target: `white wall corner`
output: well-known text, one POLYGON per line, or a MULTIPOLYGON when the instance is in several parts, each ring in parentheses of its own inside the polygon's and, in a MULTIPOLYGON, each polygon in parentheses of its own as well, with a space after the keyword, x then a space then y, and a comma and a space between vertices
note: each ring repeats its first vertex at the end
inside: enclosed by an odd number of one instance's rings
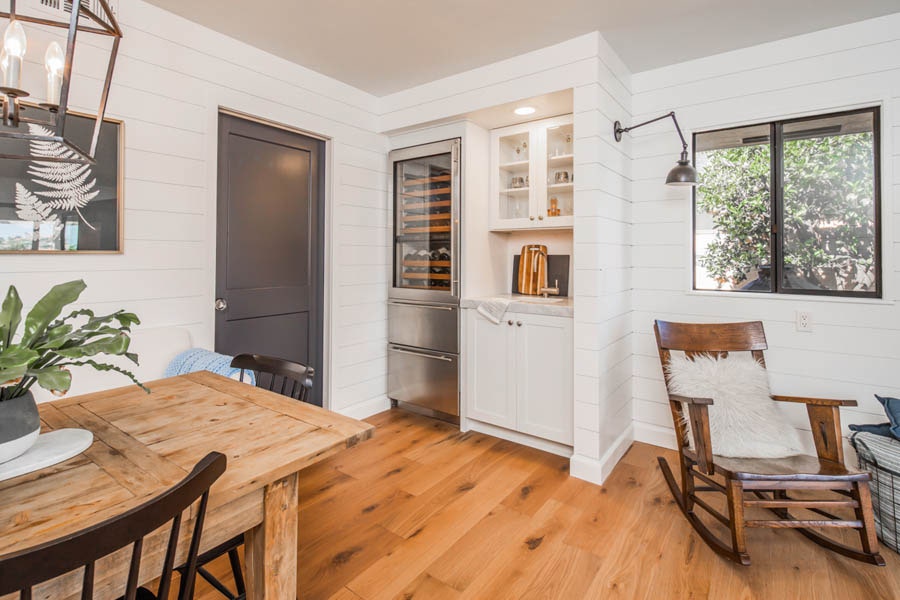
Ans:
POLYGON ((596 459, 577 454, 573 455, 570 460, 570 475, 575 477, 601 486, 612 472, 615 466, 631 446, 634 439, 633 425, 629 425, 600 459, 596 459))
POLYGON ((663 427, 638 421, 634 421, 634 441, 648 444, 673 450, 677 449, 676 438, 673 428, 668 427, 663 427))
POLYGON ((361 420, 391 409, 390 399, 386 396, 381 396, 336 410, 338 413, 351 418, 361 420))

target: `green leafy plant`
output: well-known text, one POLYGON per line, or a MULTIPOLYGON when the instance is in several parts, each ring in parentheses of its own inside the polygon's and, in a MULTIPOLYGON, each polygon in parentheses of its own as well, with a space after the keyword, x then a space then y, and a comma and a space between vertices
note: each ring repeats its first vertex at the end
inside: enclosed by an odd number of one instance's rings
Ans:
MULTIPOLYGON (((875 223, 873 138, 871 132, 785 141, 783 148, 784 180, 782 229, 785 241, 783 263, 792 275, 814 287, 837 290, 870 290, 875 283, 875 223)), ((702 187, 697 196, 697 209, 711 216, 716 235, 698 261, 719 284, 729 283, 736 286, 743 284, 754 269, 770 264, 770 152, 768 143, 707 151, 705 165, 701 170, 702 187)))
POLYGON ((22 323, 23 304, 15 287, 10 286, 0 309, 0 402, 25 395, 35 383, 57 395, 64 395, 71 388, 72 378, 69 366, 90 366, 100 371, 116 371, 126 376, 145 391, 149 391, 131 372, 116 365, 95 360, 98 355, 124 356, 137 365, 139 356, 129 352, 131 326, 141 323, 136 315, 124 311, 98 316, 88 309, 75 310, 61 317, 64 308, 76 301, 87 286, 81 279, 55 286, 35 304, 22 323), (21 323, 22 329, 21 336, 15 338, 21 323))

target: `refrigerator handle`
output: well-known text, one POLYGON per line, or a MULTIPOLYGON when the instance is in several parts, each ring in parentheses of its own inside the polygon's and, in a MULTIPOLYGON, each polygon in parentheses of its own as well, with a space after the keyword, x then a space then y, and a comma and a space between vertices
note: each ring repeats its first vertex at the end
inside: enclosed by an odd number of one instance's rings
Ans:
POLYGON ((387 303, 391 305, 406 306, 428 309, 445 311, 449 311, 451 312, 455 310, 454 306, 433 305, 416 303, 414 302, 406 302, 389 299, 387 303))
POLYGON ((447 356, 414 351, 401 348, 391 345, 390 350, 397 353, 402 354, 448 362, 453 362, 453 358, 447 356))
POLYGON ((451 297, 459 300, 460 292, 459 278, 460 268, 460 224, 461 202, 461 174, 460 155, 461 139, 455 139, 451 148, 451 181, 452 185, 451 192, 451 279, 451 297))

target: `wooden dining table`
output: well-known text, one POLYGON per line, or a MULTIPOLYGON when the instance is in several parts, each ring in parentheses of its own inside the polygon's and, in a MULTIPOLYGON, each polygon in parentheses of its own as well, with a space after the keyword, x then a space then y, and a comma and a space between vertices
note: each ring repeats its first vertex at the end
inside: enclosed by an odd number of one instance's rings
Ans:
MULTIPOLYGON (((205 371, 146 383, 150 393, 133 386, 62 399, 40 405, 43 431, 80 427, 94 433, 94 442, 83 454, 51 467, 0 482, 0 555, 25 549, 79 530, 119 514, 150 499, 185 477, 197 461, 213 450, 227 455, 227 472, 212 486, 202 538, 201 552, 246 531, 245 556, 248 598, 267 600, 297 598, 298 480, 304 468, 372 436, 372 425, 205 371)), ((123 593, 131 550, 126 547, 97 564, 95 598, 117 598, 123 593)), ((146 538, 140 573, 145 584, 161 573, 168 526, 146 538)), ((81 574, 76 571, 36 587, 34 598, 68 598, 80 595, 81 574)), ((182 527, 179 561, 186 551, 190 527, 182 527)))

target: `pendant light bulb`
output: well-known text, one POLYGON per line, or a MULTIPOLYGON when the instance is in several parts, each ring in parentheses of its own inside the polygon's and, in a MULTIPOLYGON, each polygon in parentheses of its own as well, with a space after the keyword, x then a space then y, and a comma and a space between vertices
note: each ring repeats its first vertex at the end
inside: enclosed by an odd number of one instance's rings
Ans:
POLYGON ((24 58, 27 48, 27 38, 24 29, 18 20, 13 20, 7 27, 4 36, 4 41, 3 45, 4 49, 11 57, 24 58))
POLYGON ((48 104, 55 105, 59 105, 60 96, 65 62, 65 56, 61 47, 55 40, 49 44, 44 59, 45 68, 47 72, 47 90, 46 95, 48 104))
POLYGON ((54 41, 49 44, 44 59, 45 68, 48 74, 62 76, 65 63, 65 56, 61 47, 58 42, 54 41))
POLYGON ((17 89, 21 88, 21 77, 24 57, 27 47, 27 40, 24 29, 18 20, 12 20, 7 27, 4 34, 3 45, 3 50, 7 57, 7 66, 4 70, 3 85, 8 88, 17 89))

